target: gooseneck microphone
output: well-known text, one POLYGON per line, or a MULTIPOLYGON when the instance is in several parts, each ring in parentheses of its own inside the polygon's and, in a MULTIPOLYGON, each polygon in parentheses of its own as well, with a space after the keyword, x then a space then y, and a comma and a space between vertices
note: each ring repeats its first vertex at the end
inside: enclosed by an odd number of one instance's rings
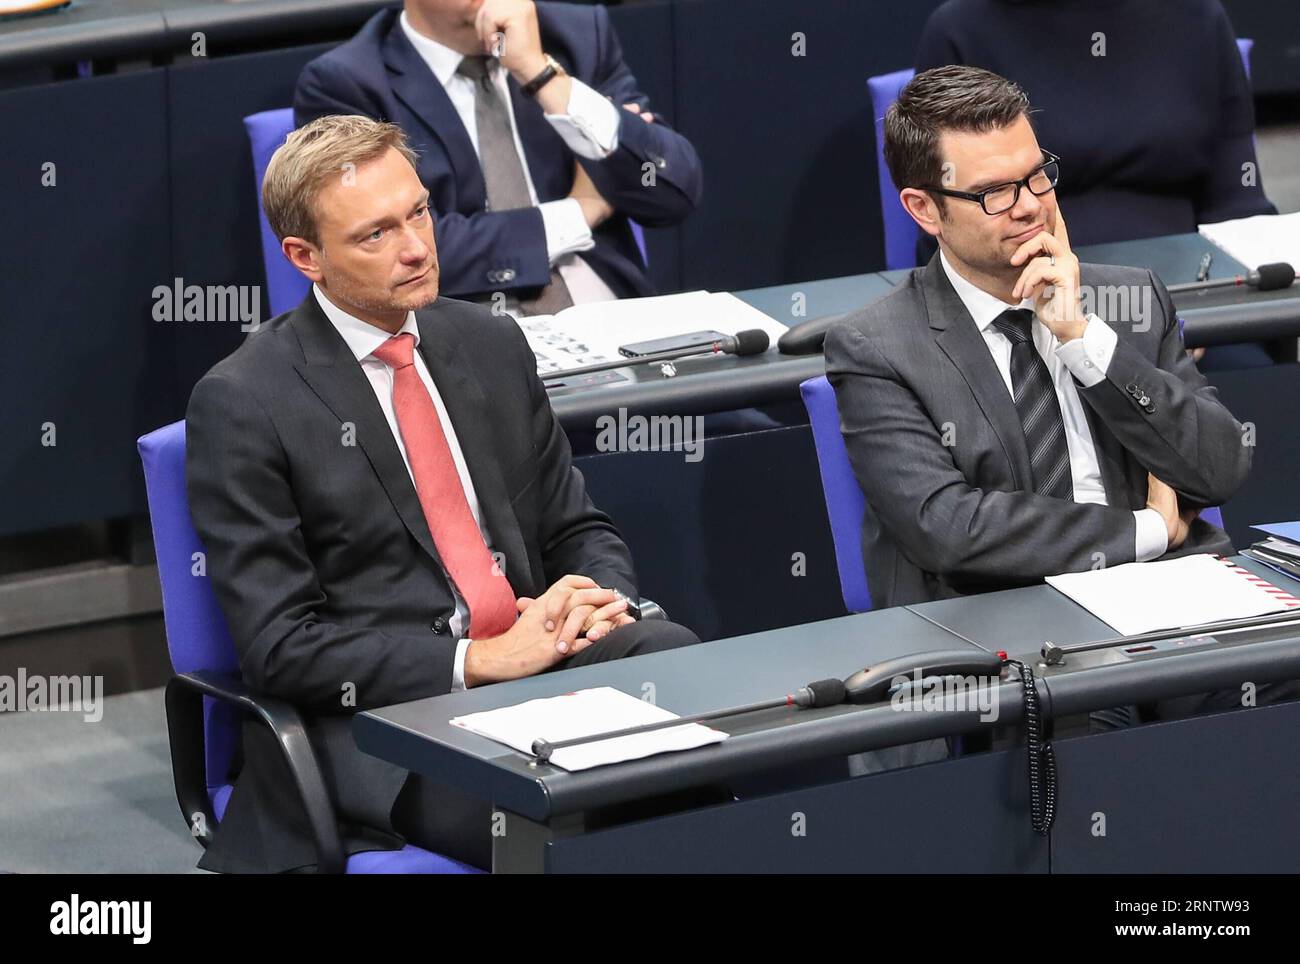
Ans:
POLYGON ((846 694, 844 681, 837 679, 824 679, 810 683, 793 693, 780 698, 668 720, 553 742, 542 739, 534 740, 531 749, 537 762, 548 763, 554 751, 568 747, 654 731, 667 728, 706 721, 784 706, 794 706, 800 708, 813 708, 837 705, 844 702, 846 694))
POLYGON ((734 354, 738 356, 759 355, 768 349, 770 342, 769 334, 761 329, 746 329, 734 335, 683 346, 666 351, 547 373, 541 376, 543 382, 554 379, 569 378, 580 375, 650 363, 670 361, 693 355, 708 354, 734 354))
POLYGON ((1289 287, 1294 281, 1296 276, 1294 268, 1288 263, 1279 263, 1264 264, 1242 276, 1170 285, 1167 290, 1172 294, 1184 293, 1226 287, 1247 285, 1262 291, 1277 290, 1289 287))

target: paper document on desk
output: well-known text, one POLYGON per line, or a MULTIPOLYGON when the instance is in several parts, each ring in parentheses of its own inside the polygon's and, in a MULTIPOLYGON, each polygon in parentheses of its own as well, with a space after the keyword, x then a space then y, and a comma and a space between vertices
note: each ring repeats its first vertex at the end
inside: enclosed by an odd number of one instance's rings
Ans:
MULTIPOLYGON (((538 699, 511 706, 450 719, 451 723, 530 755, 535 739, 545 739, 552 742, 593 735, 676 718, 673 713, 610 687, 597 687, 555 697, 538 699)), ((553 752, 550 763, 565 770, 574 771, 722 742, 728 735, 701 724, 684 724, 654 731, 558 749, 553 752)))
POLYGON ((1300 212, 1281 215, 1260 215, 1199 226, 1199 233, 1250 269, 1255 269, 1264 263, 1285 262, 1300 268, 1300 212))
POLYGON ((618 346, 704 330, 715 330, 727 335, 754 328, 765 330, 774 343, 788 328, 729 293, 715 293, 701 290, 679 294, 588 303, 570 307, 556 314, 516 318, 537 358, 539 374, 548 374, 621 358, 618 346))
POLYGON ((1115 567, 1047 577, 1046 581, 1124 636, 1165 629, 1189 627, 1217 621, 1258 616, 1300 607, 1300 600, 1246 570, 1206 553, 1165 561, 1127 564, 1115 567))

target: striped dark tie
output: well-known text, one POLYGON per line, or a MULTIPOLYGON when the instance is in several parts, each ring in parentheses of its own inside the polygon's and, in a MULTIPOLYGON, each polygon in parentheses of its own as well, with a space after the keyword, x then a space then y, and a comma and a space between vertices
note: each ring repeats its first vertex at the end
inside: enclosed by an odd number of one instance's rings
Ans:
POLYGON ((1064 424, 1050 371, 1034 345, 1031 330, 1034 314, 1030 309, 1007 309, 993 321, 993 327, 1009 339, 1012 344, 1010 372, 1015 406, 1020 418, 1030 458, 1034 487, 1037 494, 1068 500, 1073 500, 1073 484, 1064 424))

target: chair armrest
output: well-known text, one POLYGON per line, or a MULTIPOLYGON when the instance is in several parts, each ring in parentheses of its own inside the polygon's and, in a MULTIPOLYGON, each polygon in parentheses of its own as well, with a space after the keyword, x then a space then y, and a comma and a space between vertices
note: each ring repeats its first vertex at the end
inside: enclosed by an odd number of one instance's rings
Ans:
POLYGON ((639 597, 638 604, 642 620, 668 620, 668 616, 663 608, 653 600, 646 597, 639 597))
POLYGON ((240 707, 272 730, 297 787, 316 848, 318 873, 342 873, 346 862, 332 803, 300 714, 291 704, 279 699, 253 693, 241 680, 207 671, 176 675, 167 685, 165 695, 173 771, 178 801, 185 816, 192 823, 196 814, 201 814, 205 822, 202 834, 195 834, 205 848, 210 842, 217 821, 207 794, 204 766, 202 696, 208 696, 240 707))

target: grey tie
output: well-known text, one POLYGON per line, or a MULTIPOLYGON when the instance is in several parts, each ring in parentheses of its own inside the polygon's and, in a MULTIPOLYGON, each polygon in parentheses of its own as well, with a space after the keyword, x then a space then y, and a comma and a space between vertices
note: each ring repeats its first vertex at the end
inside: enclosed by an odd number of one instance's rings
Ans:
POLYGON ((1012 345, 1011 370, 1014 404, 1020 417, 1030 458, 1035 493, 1066 500, 1073 500, 1072 474, 1064 424, 1050 371, 1034 346, 1031 331, 1034 313, 1027 309, 1008 309, 996 318, 992 326, 1009 339, 1012 345))
MULTIPOLYGON (((502 211, 533 206, 521 159, 515 145, 510 116, 510 106, 500 95, 492 77, 487 56, 465 56, 458 67, 456 72, 474 81, 475 103, 475 122, 477 130, 479 159, 485 182, 489 211, 502 211)), ((534 299, 521 299, 521 306, 526 314, 552 314, 574 303, 563 279, 556 268, 551 267, 550 281, 534 299)))

